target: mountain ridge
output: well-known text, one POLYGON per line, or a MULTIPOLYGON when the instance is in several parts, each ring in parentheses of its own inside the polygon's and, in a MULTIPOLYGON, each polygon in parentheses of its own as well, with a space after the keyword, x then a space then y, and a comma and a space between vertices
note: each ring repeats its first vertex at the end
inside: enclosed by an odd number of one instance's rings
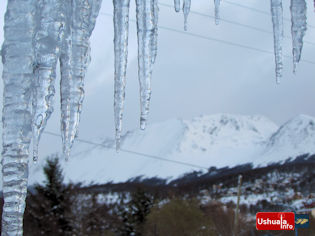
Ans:
MULTIPOLYGON (((260 116, 250 116, 226 114, 196 116, 193 120, 173 119, 147 126, 146 131, 136 130, 127 132, 122 136, 121 150, 118 154, 114 149, 114 140, 103 139, 102 145, 91 146, 90 144, 75 142, 73 153, 77 153, 67 162, 61 159, 61 164, 64 170, 66 182, 103 183, 110 181, 119 182, 142 175, 146 177, 158 177, 172 179, 191 171, 200 171, 196 166, 204 167, 203 172, 213 166, 219 168, 227 166, 231 167, 251 162, 255 166, 265 166, 272 162, 281 162, 290 157, 294 157, 307 153, 311 154, 315 153, 315 146, 311 141, 303 145, 305 139, 315 137, 315 126, 313 129, 313 122, 315 125, 315 118, 304 115, 297 116, 279 127, 267 118, 260 116), (291 136, 299 144, 295 147, 290 144, 291 136), (186 163, 182 164, 176 162, 186 163)), ((30 184, 43 181, 42 167, 45 163, 44 157, 35 165, 30 163, 30 184)))

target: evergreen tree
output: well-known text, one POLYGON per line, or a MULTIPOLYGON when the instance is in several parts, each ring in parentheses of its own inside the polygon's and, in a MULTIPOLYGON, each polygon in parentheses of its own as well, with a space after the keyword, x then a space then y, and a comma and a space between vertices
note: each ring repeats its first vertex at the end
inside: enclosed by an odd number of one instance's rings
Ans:
POLYGON ((116 225, 118 224, 117 219, 111 213, 111 206, 106 204, 107 203, 102 203, 98 202, 97 198, 98 194, 92 194, 91 198, 86 199, 84 205, 80 209, 82 218, 79 223, 80 225, 80 233, 77 235, 82 235, 87 236, 85 235, 98 236, 114 236, 114 232, 117 227, 116 225))
MULTIPOLYGON (((36 227, 39 231, 40 235, 52 235, 57 236, 66 235, 70 235, 73 230, 70 214, 71 216, 71 185, 67 186, 63 183, 64 177, 57 156, 49 158, 44 168, 44 172, 46 179, 43 186, 41 185, 36 185, 35 190, 28 198, 27 209, 28 219, 32 225, 36 225, 36 227)), ((32 229, 29 235, 36 235, 32 229)))
POLYGON ((122 208, 120 214, 121 219, 123 223, 123 226, 121 230, 121 235, 128 236, 132 235, 133 236, 142 236, 142 228, 146 220, 147 215, 149 214, 151 209, 153 205, 153 196, 152 196, 141 189, 136 189, 138 190, 131 194, 131 199, 127 205, 127 208, 122 208))

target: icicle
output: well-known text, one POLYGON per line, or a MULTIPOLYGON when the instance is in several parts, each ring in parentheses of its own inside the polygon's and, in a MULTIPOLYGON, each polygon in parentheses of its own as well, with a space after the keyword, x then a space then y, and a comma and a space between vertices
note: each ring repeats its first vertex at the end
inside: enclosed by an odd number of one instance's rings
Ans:
POLYGON ((2 236, 7 236, 11 235, 18 236, 23 236, 23 217, 25 206, 25 200, 27 191, 28 173, 28 164, 29 148, 31 140, 32 132, 31 97, 32 91, 33 69, 34 56, 33 47, 35 3, 38 1, 32 0, 16 0, 14 1, 8 1, 5 17, 4 34, 4 42, 2 48, 3 76, 4 88, 2 121, 3 119, 3 145, 2 156, 3 190, 4 203, 2 217, 2 236))
POLYGON ((158 13, 157 0, 136 0, 137 14, 137 24, 138 46, 138 72, 140 87, 140 99, 141 107, 140 128, 145 129, 147 119, 148 115, 151 96, 151 84, 152 70, 153 64, 155 60, 157 48, 156 46, 157 34, 157 27, 158 13))
POLYGON ((274 47, 275 59, 276 67, 275 72, 276 70, 276 82, 279 83, 282 76, 282 70, 283 66, 282 59, 282 51, 283 31, 283 15, 282 0, 271 0, 271 10, 273 27, 274 41, 274 47))
POLYGON ((305 34, 307 26, 306 19, 306 11, 307 9, 305 0, 291 0, 291 4, 290 8, 291 12, 291 20, 292 24, 291 28, 292 40, 293 50, 292 48, 293 58, 293 71, 295 74, 297 63, 300 61, 302 48, 303 46, 303 38, 305 34))
POLYGON ((102 0, 93 0, 91 4, 91 9, 92 7, 91 11, 89 23, 89 38, 91 35, 93 30, 94 30, 96 22, 97 17, 98 17, 102 2, 102 0))
POLYGON ((123 106, 124 106, 125 94, 126 74, 128 51, 128 40, 129 18, 129 8, 130 0, 113 0, 114 8, 114 42, 115 64, 115 75, 114 82, 115 80, 114 91, 114 113, 115 119, 116 141, 116 150, 118 151, 120 147, 120 140, 122 128, 123 106))
POLYGON ((153 28, 151 44, 151 50, 152 60, 152 64, 154 64, 157 56, 157 52, 158 48, 157 49, 158 33, 158 17, 159 11, 158 4, 158 0, 154 0, 153 2, 152 9, 152 13, 153 21, 152 19, 153 24, 153 28))
POLYGON ((220 10, 219 12, 220 8, 220 1, 222 0, 214 0, 215 10, 215 24, 218 25, 220 20, 220 10))
POLYGON ((174 7, 176 12, 179 12, 180 10, 180 0, 174 0, 174 7))
POLYGON ((67 14, 73 17, 67 20, 70 21, 71 26, 67 28, 60 59, 61 75, 61 126, 63 146, 63 152, 66 160, 69 158, 72 145, 77 135, 84 94, 84 79, 87 68, 90 61, 90 46, 89 39, 95 26, 96 18, 99 12, 101 4, 101 0, 94 1, 92 0, 72 0, 72 6, 69 0, 67 10, 67 14))
POLYGON ((74 1, 67 1, 65 4, 65 14, 67 17, 67 23, 65 30, 65 35, 62 43, 60 55, 60 68, 61 76, 60 85, 61 107, 61 131, 63 150, 63 154, 66 159, 68 159, 70 155, 71 142, 74 138, 75 134, 72 134, 70 130, 70 126, 74 124, 70 122, 71 117, 70 112, 71 114, 70 103, 70 93, 73 79, 72 78, 73 68, 74 66, 72 62, 72 26, 73 28, 72 22, 72 18, 74 9, 74 1))
POLYGON ((37 5, 37 13, 38 11, 36 32, 34 41, 35 59, 35 69, 34 67, 35 79, 33 85, 33 160, 37 162, 38 156, 38 145, 40 137, 53 110, 53 100, 55 92, 54 83, 56 75, 56 65, 59 54, 61 40, 65 23, 62 19, 61 15, 61 10, 62 0, 47 0, 43 1, 39 1, 37 5))
POLYGON ((184 30, 187 31, 188 16, 190 11, 191 4, 191 0, 184 0, 183 5, 184 22, 184 30))
POLYGON ((33 126, 34 146, 34 159, 37 160, 37 150, 39 138, 52 111, 52 98, 54 94, 55 67, 59 56, 61 61, 61 71, 62 75, 61 90, 63 139, 65 148, 68 156, 76 132, 83 98, 83 80, 89 60, 89 38, 94 28, 96 19, 101 5, 101 0, 73 0, 69 1, 57 0, 16 0, 8 2, 5 18, 4 37, 5 39, 1 50, 3 65, 4 97, 3 106, 3 142, 2 163, 4 203, 2 221, 2 235, 14 235, 23 236, 23 215, 25 207, 25 199, 27 191, 28 169, 28 158, 33 126))

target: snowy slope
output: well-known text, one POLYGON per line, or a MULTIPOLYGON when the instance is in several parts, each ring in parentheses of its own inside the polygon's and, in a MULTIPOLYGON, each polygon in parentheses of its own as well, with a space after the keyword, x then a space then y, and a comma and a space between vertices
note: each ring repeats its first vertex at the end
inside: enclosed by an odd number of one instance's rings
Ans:
POLYGON ((207 166, 211 165, 220 167, 227 166, 232 166, 246 162, 251 162, 253 157, 262 151, 268 139, 278 128, 273 122, 261 116, 247 116, 224 114, 216 114, 218 115, 202 116, 189 121, 184 121, 187 127, 185 135, 180 145, 178 152, 173 154, 187 161, 192 159, 196 159, 200 165, 207 166))
POLYGON ((147 127, 145 131, 141 130, 130 131, 125 134, 122 139, 122 147, 125 149, 138 150, 142 152, 149 153, 156 155, 162 155, 160 156, 168 155, 180 144, 185 136, 185 134, 187 127, 184 121, 177 119, 173 119, 161 123, 153 124, 147 127))
POLYGON ((299 155, 307 153, 311 154, 315 153, 315 118, 305 115, 299 115, 284 124, 272 135, 267 144, 263 158, 258 162, 265 163, 263 162, 275 161, 278 159, 282 160, 289 157, 293 158, 299 155), (278 157, 275 159, 273 158, 278 157))
MULTIPOLYGON (((143 175, 147 177, 157 176, 164 177, 176 177, 186 172, 201 168, 164 161, 158 158, 165 158, 175 161, 189 163, 207 168, 211 166, 221 167, 230 166, 251 162, 257 165, 265 165, 270 162, 279 161, 305 153, 315 153, 315 119, 309 116, 301 115, 287 122, 279 128, 271 121, 261 116, 248 116, 224 114, 215 114, 217 115, 202 116, 189 120, 174 119, 148 126, 146 131, 136 130, 127 132, 122 138, 122 149, 118 154, 114 149, 114 140, 88 140, 92 142, 99 143, 103 145, 93 145, 80 142, 76 142, 71 159, 68 163, 62 162, 67 181, 79 181, 89 184, 90 182, 103 183, 111 180, 116 181, 123 181, 136 176, 143 175)), ((42 167, 44 163, 43 157, 37 165, 31 164, 30 175, 30 184, 43 180, 42 167)))

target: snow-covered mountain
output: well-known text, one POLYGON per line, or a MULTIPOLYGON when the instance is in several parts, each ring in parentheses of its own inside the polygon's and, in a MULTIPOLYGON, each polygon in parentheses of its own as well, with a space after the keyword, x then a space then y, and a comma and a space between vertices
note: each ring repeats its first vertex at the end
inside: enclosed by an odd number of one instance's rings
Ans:
POLYGON ((295 157, 306 153, 315 154, 315 118, 305 115, 299 115, 282 125, 270 138, 266 146, 265 152, 263 156, 262 162, 276 161, 280 159, 281 160, 290 157, 294 158, 295 157))
POLYGON ((194 154, 207 153, 220 150, 224 148, 239 148, 260 145, 266 141, 278 128, 272 121, 260 116, 247 116, 224 114, 217 114, 215 115, 203 116, 197 117, 191 120, 182 120, 178 119, 170 120, 164 122, 151 125, 145 132, 138 130, 127 132, 123 139, 123 148, 141 150, 160 155, 196 153, 194 154))
MULTIPOLYGON (((104 183, 111 180, 116 181, 123 181, 136 176, 143 175, 147 177, 157 176, 162 177, 177 177, 182 174, 194 170, 200 170, 199 166, 205 169, 211 166, 221 167, 228 166, 233 166, 246 163, 252 163, 256 165, 265 165, 271 162, 276 162, 305 153, 315 153, 315 118, 303 115, 298 116, 287 122, 279 128, 273 122, 262 116, 249 116, 225 114, 217 114, 197 117, 191 120, 174 119, 150 125, 145 131, 137 130, 127 132, 122 138, 122 150, 116 154, 113 140, 95 140, 90 142, 101 143, 103 145, 94 145, 77 141, 73 151, 73 155, 67 163, 61 160, 66 179, 75 182, 80 181, 87 184, 91 182, 98 183, 104 183), (172 160, 170 162, 163 159, 172 160)), ((42 158, 37 165, 31 164, 29 184, 43 180, 42 167, 46 161, 42 158)))
POLYGON ((176 154, 184 158, 184 156, 197 158, 202 157, 202 165, 207 166, 211 165, 218 166, 229 166, 251 161, 254 156, 261 152, 267 141, 278 128, 274 123, 262 116, 247 116, 223 114, 216 114, 218 115, 202 116, 189 121, 183 121, 187 128, 182 141, 176 154))

